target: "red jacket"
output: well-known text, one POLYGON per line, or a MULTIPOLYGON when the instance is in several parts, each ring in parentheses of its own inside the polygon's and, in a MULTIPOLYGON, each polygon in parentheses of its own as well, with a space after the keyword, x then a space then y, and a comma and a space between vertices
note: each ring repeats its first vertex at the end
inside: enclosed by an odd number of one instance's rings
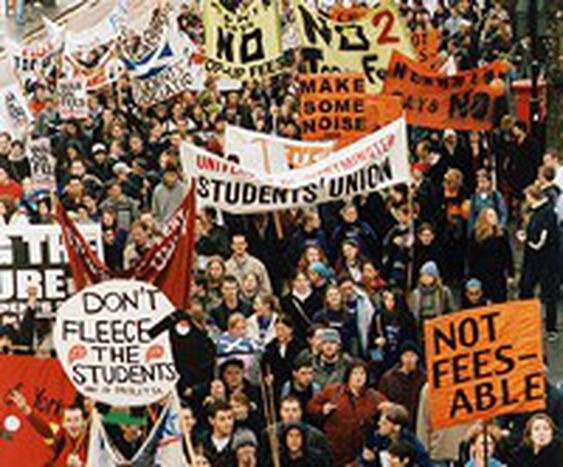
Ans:
POLYGON ((9 180, 5 185, 0 185, 0 197, 7 197, 11 198, 15 201, 18 202, 22 194, 22 188, 20 184, 13 180, 9 180))
POLYGON ((409 427, 411 431, 416 432, 416 419, 421 391, 426 381, 426 374, 421 368, 410 374, 406 374, 400 370, 399 363, 385 373, 380 380, 378 389, 391 401, 404 406, 409 411, 409 427))
POLYGON ((45 464, 46 467, 66 467, 67 465, 69 456, 74 454, 78 456, 85 466, 87 458, 88 436, 87 432, 75 439, 71 438, 62 427, 55 433, 51 427, 42 419, 32 411, 27 417, 29 421, 37 432, 46 439, 51 441, 52 452, 52 456, 45 464))
POLYGON ((372 389, 367 389, 358 397, 353 396, 347 384, 338 383, 329 385, 308 402, 308 410, 313 416, 323 417, 322 409, 325 403, 330 402, 336 404, 337 408, 324 418, 323 429, 331 446, 334 458, 335 467, 343 466, 352 461, 361 453, 366 437, 372 425, 371 422, 378 410, 379 405, 387 399, 381 393, 372 389))

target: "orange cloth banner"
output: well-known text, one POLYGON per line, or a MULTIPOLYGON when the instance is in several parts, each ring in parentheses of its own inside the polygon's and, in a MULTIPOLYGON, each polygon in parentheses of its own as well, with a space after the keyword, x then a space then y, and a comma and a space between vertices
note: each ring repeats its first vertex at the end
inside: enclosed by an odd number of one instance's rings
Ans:
POLYGON ((427 321, 424 328, 426 357, 428 376, 431 426, 436 429, 510 413, 537 410, 545 408, 545 380, 542 351, 540 302, 536 300, 510 302, 464 311, 427 321))
POLYGON ((437 61, 438 57, 440 41, 440 34, 438 30, 430 26, 429 26, 424 29, 420 28, 411 33, 411 42, 417 54, 418 62, 426 65, 432 70, 437 61))
POLYGON ((63 415, 63 408, 72 404, 76 396, 76 391, 64 373, 58 359, 38 359, 31 356, 16 356, 2 355, 0 359, 0 371, 3 376, 0 380, 0 466, 35 467, 45 465, 53 455, 53 447, 33 427, 30 422, 9 398, 10 392, 15 389, 22 393, 36 415, 51 426, 60 425, 63 415))
POLYGON ((299 76, 301 95, 301 102, 300 115, 302 135, 304 140, 335 140, 337 148, 344 146, 374 131, 387 124, 400 118, 402 111, 400 99, 392 96, 379 95, 375 96, 367 94, 364 75, 358 73, 337 73, 332 74, 303 74, 299 76))
POLYGON ((439 129, 451 128, 458 130, 488 130, 492 128, 496 100, 504 94, 504 77, 509 68, 505 62, 497 61, 482 67, 448 76, 431 71, 426 65, 418 63, 395 51, 391 58, 384 83, 384 94, 401 96, 403 108, 406 112, 406 123, 428 128, 439 129))

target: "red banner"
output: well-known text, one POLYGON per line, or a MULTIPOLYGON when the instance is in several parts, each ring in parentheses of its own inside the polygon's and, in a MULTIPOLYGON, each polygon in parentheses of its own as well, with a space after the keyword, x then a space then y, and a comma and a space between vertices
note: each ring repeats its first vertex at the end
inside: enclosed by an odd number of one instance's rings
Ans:
POLYGON ((23 394, 35 414, 47 423, 60 425, 63 413, 63 408, 72 404, 76 396, 76 392, 64 373, 57 359, 45 359, 41 360, 30 356, 5 356, 0 356, 0 398, 0 466, 35 467, 45 465, 52 455, 51 448, 45 439, 33 428, 31 424, 22 413, 9 398, 10 391, 17 390, 23 394))
POLYGON ((163 239, 155 245, 137 262, 128 270, 121 272, 112 271, 96 256, 73 222, 68 216, 61 204, 57 202, 57 216, 62 229, 65 246, 69 255, 70 266, 77 291, 89 285, 113 278, 133 278, 151 283, 157 286, 172 302, 177 308, 186 308, 188 303, 194 243, 195 207, 195 182, 176 211, 167 221, 162 229, 163 239))

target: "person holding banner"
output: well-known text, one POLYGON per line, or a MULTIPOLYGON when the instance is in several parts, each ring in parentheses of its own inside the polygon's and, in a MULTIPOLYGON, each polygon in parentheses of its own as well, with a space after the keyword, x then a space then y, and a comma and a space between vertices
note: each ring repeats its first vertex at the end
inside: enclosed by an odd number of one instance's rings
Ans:
POLYGON ((10 400, 18 407, 32 425, 39 435, 41 435, 51 447, 52 451, 52 456, 46 464, 50 467, 82 467, 86 464, 87 456, 89 421, 85 416, 83 408, 76 406, 72 406, 64 408, 61 426, 58 430, 54 430, 51 426, 46 423, 36 414, 22 394, 18 390, 13 390, 9 396, 10 400))

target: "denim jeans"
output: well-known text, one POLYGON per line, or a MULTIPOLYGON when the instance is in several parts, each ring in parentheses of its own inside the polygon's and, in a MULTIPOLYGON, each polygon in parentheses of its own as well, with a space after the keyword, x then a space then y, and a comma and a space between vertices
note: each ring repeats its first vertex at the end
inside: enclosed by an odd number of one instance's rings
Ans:
POLYGON ((25 19, 25 0, 16 0, 16 23, 19 25, 24 25, 25 19))

